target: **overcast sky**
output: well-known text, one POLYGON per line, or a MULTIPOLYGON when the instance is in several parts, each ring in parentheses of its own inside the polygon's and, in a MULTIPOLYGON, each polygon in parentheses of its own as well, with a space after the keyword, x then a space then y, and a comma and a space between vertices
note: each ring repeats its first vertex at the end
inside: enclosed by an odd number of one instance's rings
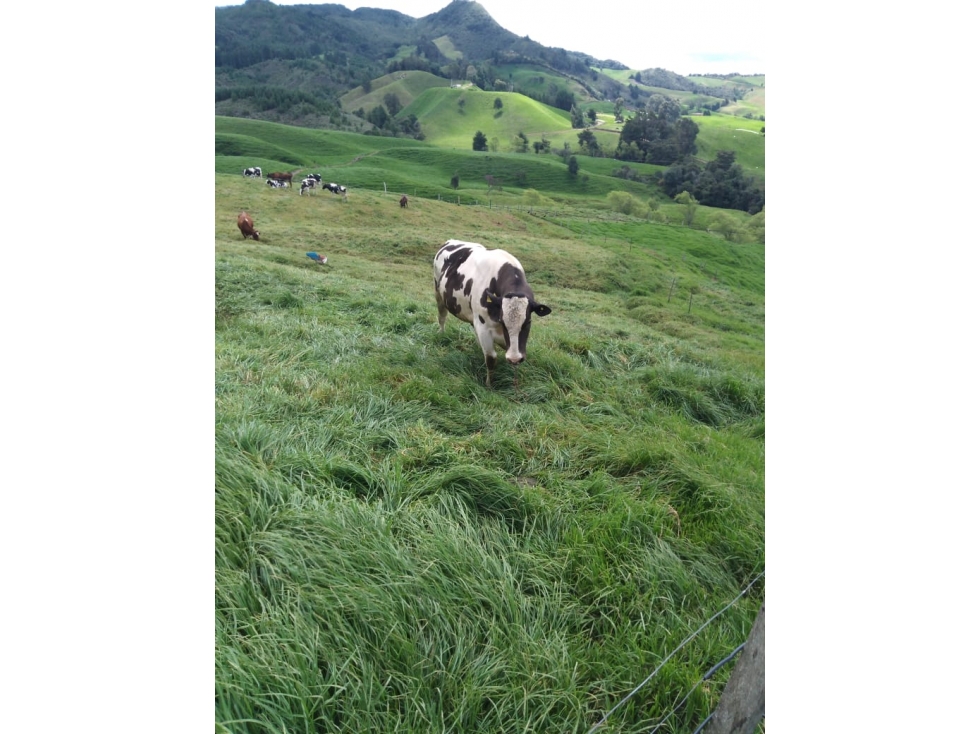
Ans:
MULTIPOLYGON (((615 59, 634 69, 661 67, 680 74, 707 73, 767 73, 762 14, 752 2, 742 4, 716 0, 702 0, 694 5, 650 0, 617 0, 607 3, 573 4, 563 0, 477 0, 500 26, 520 36, 527 36, 541 44, 589 54, 599 59, 615 59)), ((337 3, 352 9, 363 7, 393 9, 416 19, 442 10, 451 0, 349 0, 337 3)), ((273 0, 277 5, 296 4, 321 4, 305 0, 273 0)), ((242 3, 217 0, 215 6, 237 5, 242 3)))

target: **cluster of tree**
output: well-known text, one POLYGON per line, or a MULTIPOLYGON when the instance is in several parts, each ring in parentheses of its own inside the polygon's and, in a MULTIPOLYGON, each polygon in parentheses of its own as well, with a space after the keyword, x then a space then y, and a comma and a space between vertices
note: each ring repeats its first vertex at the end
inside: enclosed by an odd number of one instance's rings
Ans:
POLYGON ((523 89, 516 85, 513 90, 543 104, 570 112, 575 105, 575 96, 572 92, 565 88, 560 88, 553 84, 550 84, 546 91, 542 91, 534 89, 523 89))
POLYGON ((688 78, 662 68, 655 68, 636 72, 628 77, 639 83, 650 86, 666 89, 689 92, 696 94, 728 100, 733 99, 741 99, 751 86, 741 83, 737 83, 733 81, 720 87, 703 85, 688 78))
POLYGON ((425 57, 412 54, 406 57, 389 62, 386 68, 387 73, 393 73, 399 71, 404 71, 417 70, 429 72, 437 76, 441 76, 441 70, 438 63, 430 61, 425 57))
POLYGON ((711 207, 737 209, 753 214, 761 211, 765 204, 763 187, 758 184, 752 176, 745 175, 742 166, 735 162, 736 155, 734 151, 719 151, 715 159, 704 165, 689 157, 677 163, 662 173, 660 182, 665 192, 673 198, 686 191, 700 203, 711 207))
POLYGON ((638 182, 646 184, 653 183, 654 180, 652 176, 642 174, 637 170, 632 168, 626 164, 617 169, 614 169, 611 173, 612 176, 621 178, 625 180, 638 182))
POLYGON ((402 104, 395 94, 389 93, 384 96, 384 105, 378 105, 365 113, 362 107, 353 113, 369 122, 375 127, 364 134, 399 137, 408 137, 418 140, 425 140, 420 123, 413 113, 400 118, 396 116, 402 108, 402 104))
POLYGON ((700 129, 691 119, 681 116, 681 109, 676 101, 661 95, 653 95, 645 110, 640 110, 623 125, 618 144, 613 157, 619 160, 668 165, 696 153, 696 137, 700 129))
POLYGON ((215 66, 239 69, 273 59, 297 59, 316 55, 319 51, 315 42, 303 45, 262 43, 253 45, 238 45, 227 47, 215 48, 215 66))
POLYGON ((577 135, 580 148, 584 154, 594 157, 604 157, 594 133, 591 129, 586 129, 577 135))
POLYGON ((215 101, 219 102, 229 99, 237 101, 244 100, 251 102, 255 109, 262 112, 272 110, 286 111, 297 106, 306 106, 316 113, 324 115, 332 115, 340 112, 340 107, 334 100, 321 97, 302 91, 285 89, 281 87, 262 85, 250 85, 238 87, 223 87, 215 89, 215 101))

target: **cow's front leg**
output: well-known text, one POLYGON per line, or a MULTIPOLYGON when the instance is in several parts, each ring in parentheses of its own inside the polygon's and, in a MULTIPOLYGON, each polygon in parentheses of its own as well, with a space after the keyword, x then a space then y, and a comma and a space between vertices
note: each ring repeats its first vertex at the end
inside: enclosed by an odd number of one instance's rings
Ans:
POLYGON ((474 326, 479 344, 483 352, 487 371, 486 382, 487 388, 492 388, 492 376, 496 363, 497 359, 493 337, 487 329, 474 326))

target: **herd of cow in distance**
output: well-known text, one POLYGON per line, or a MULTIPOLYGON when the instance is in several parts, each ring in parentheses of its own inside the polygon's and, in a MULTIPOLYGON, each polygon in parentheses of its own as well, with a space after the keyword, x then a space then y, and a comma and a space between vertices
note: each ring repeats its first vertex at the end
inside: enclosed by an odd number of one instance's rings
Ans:
MULTIPOLYGON (((500 249, 489 250, 481 244, 450 239, 443 243, 434 258, 434 292, 438 315, 439 332, 443 331, 449 313, 472 326, 484 356, 487 389, 492 387, 492 375, 497 362, 496 345, 504 348, 506 361, 515 367, 525 361, 532 314, 543 317, 551 313, 551 308, 536 300, 521 264, 512 254, 500 249)), ((241 210, 236 224, 244 237, 259 240, 260 233, 247 213, 241 210)), ((272 173, 268 177, 269 186, 287 186, 292 180, 292 173, 272 173)), ((303 178, 300 194, 322 181, 318 173, 303 178)), ((346 196, 346 187, 328 182, 322 188, 346 196)), ((242 174, 247 177, 262 176, 261 168, 246 168, 242 174)), ((408 198, 402 194, 399 203, 402 208, 407 207, 408 198)))
MULTIPOLYGON (((322 188, 330 191, 335 194, 346 196, 347 192, 347 187, 332 182, 322 183, 321 175, 313 173, 305 176, 301 181, 300 196, 308 191, 312 192, 318 184, 322 184, 322 188)), ((273 188, 282 188, 291 186, 294 175, 290 172, 272 172, 267 175, 267 185, 273 188)), ((262 177, 262 169, 258 167, 250 167, 243 170, 243 177, 262 177)))

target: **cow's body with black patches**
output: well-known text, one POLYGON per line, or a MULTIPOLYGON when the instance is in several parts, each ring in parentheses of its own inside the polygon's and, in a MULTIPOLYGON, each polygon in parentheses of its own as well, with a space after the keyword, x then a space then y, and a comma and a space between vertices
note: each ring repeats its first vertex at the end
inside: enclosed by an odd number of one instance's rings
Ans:
POLYGON ((487 371, 486 386, 491 387, 492 374, 497 361, 495 345, 505 346, 507 361, 516 366, 525 360, 532 313, 542 317, 552 312, 548 306, 536 302, 521 265, 514 256, 501 249, 488 250, 480 244, 449 239, 439 250, 434 261, 434 285, 440 331, 444 331, 445 321, 449 313, 472 325, 484 354, 487 371))
POLYGON ((262 177, 262 171, 260 167, 250 167, 243 170, 243 177, 262 177))
POLYGON ((309 177, 302 180, 301 185, 300 192, 299 192, 301 196, 304 192, 309 191, 311 195, 315 189, 317 182, 314 178, 309 177))

